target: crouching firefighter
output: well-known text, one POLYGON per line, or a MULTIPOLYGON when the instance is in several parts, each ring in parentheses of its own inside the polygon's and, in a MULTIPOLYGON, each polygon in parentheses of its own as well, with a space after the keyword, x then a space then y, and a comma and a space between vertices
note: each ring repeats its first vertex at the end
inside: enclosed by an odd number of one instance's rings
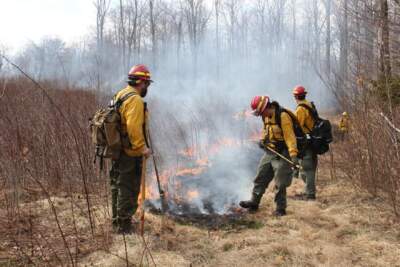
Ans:
POLYGON ((271 181, 275 180, 276 193, 275 197, 276 209, 274 213, 275 216, 282 216, 286 215, 286 208, 287 204, 286 189, 291 184, 294 166, 298 167, 299 161, 297 143, 295 132, 295 115, 289 111, 283 108, 276 102, 270 102, 269 96, 255 96, 251 103, 251 107, 255 116, 261 116, 264 126, 263 133, 263 137, 259 144, 264 148, 265 152, 260 161, 254 183, 251 200, 247 201, 242 201, 238 204, 252 212, 257 211, 262 197, 271 181))
POLYGON ((112 200, 112 221, 113 229, 119 233, 128 233, 132 232, 132 217, 135 213, 138 207, 138 197, 140 192, 142 169, 143 160, 151 155, 151 150, 148 148, 146 136, 147 112, 146 104, 143 100, 147 93, 148 88, 152 81, 150 73, 147 67, 143 65, 135 65, 129 72, 128 76, 127 87, 119 91, 114 97, 114 103, 119 103, 118 107, 120 116, 121 134, 121 138, 122 148, 118 159, 113 159, 110 173, 110 177, 112 200))

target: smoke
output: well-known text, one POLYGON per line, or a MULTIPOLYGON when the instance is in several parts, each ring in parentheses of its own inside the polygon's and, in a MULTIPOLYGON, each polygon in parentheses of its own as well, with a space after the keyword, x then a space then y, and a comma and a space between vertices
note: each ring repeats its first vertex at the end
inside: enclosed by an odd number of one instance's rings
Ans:
MULTIPOLYGON (((183 0, 179 5, 171 1, 155 1, 153 13, 148 10, 147 1, 139 1, 138 12, 133 12, 135 7, 129 0, 123 14, 125 23, 131 23, 136 19, 139 24, 137 30, 130 24, 123 27, 132 34, 122 38, 118 6, 112 6, 107 14, 103 32, 94 36, 89 36, 81 43, 68 46, 60 40, 44 40, 39 44, 31 44, 17 56, 17 61, 38 79, 58 79, 70 84, 88 86, 109 95, 113 94, 125 86, 126 73, 131 65, 142 63, 150 67, 155 83, 150 86, 147 99, 149 103, 151 132, 161 170, 182 168, 204 157, 208 156, 211 166, 195 180, 187 177, 187 185, 192 184, 199 192, 200 197, 193 200, 200 211, 204 211, 202 198, 211 201, 216 212, 225 212, 228 206, 249 196, 257 165, 261 152, 245 144, 255 130, 262 127, 261 121, 255 118, 236 120, 234 115, 247 109, 253 95, 268 95, 284 106, 292 109, 296 106, 290 90, 299 83, 308 89, 310 97, 322 110, 330 105, 330 94, 320 81, 315 70, 314 60, 321 56, 323 48, 314 46, 310 40, 315 34, 312 29, 312 20, 298 20, 297 6, 308 12, 309 6, 292 2, 293 7, 286 1, 250 1, 242 5, 242 1, 228 0, 222 2, 218 12, 210 5, 202 5, 193 15, 183 0), (210 154, 210 146, 227 137, 244 143, 236 148, 222 148, 218 153, 210 154), (181 151, 196 147, 196 152, 191 158, 183 157, 181 151), (155 28, 151 30, 151 14, 157 14, 154 18, 155 28), (130 35, 140 39, 127 40, 130 35)), ((172 182, 165 185, 171 193, 175 188, 172 182)))

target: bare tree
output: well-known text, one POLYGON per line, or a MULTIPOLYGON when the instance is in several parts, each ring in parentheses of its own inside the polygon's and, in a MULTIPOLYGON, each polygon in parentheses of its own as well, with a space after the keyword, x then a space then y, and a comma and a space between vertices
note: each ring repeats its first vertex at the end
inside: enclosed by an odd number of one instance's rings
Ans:
POLYGON ((340 90, 341 90, 345 89, 343 87, 345 86, 343 82, 347 80, 348 74, 348 61, 349 41, 348 16, 349 12, 348 7, 348 1, 350 0, 343 0, 343 7, 341 11, 343 15, 342 16, 340 20, 340 35, 339 39, 340 43, 339 68, 339 80, 340 80, 339 84, 340 90))
POLYGON ((124 19, 125 14, 124 13, 124 8, 123 1, 121 0, 119 0, 120 21, 120 28, 119 26, 120 34, 120 42, 122 49, 121 60, 123 68, 124 71, 127 67, 126 52, 126 35, 124 19))
POLYGON ((326 71, 327 75, 330 75, 331 69, 331 0, 325 0, 326 20, 326 32, 325 47, 325 51, 326 71))
POLYGON ((149 0, 149 17, 150 27, 150 31, 152 46, 152 59, 153 67, 156 68, 157 48, 156 29, 156 23, 154 11, 154 7, 155 1, 153 0, 149 0))
POLYGON ((100 51, 102 50, 104 41, 104 30, 106 19, 107 14, 110 6, 110 0, 96 0, 94 3, 96 10, 96 36, 97 50, 100 51))
POLYGON ((193 67, 193 72, 195 78, 197 74, 197 68, 198 52, 199 46, 205 31, 209 18, 209 14, 205 7, 204 0, 182 0, 181 4, 185 18, 187 29, 188 29, 189 41, 192 53, 193 67))
POLYGON ((379 0, 380 6, 380 27, 379 32, 380 30, 380 74, 382 78, 386 79, 390 79, 392 75, 391 74, 391 69, 390 46, 389 23, 389 9, 387 0, 379 0))

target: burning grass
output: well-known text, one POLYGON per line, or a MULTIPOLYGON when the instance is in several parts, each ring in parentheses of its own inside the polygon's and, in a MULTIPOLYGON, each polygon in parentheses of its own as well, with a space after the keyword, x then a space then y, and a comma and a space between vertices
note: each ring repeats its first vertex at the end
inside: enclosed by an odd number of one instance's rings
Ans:
MULTIPOLYGON (((356 190, 347 183, 339 180, 331 180, 328 167, 329 159, 324 159, 318 180, 319 201, 315 202, 294 201, 291 197, 288 202, 288 216, 281 218, 271 216, 273 209, 273 193, 270 189, 263 199, 258 214, 243 214, 244 224, 239 220, 226 225, 221 224, 218 230, 206 227, 210 217, 195 216, 186 220, 186 216, 164 218, 164 227, 160 215, 148 214, 146 239, 149 241, 156 263, 161 266, 311 266, 396 266, 400 249, 400 228, 393 223, 393 216, 375 205, 374 200, 356 190), (197 220, 191 224, 192 218, 197 220)), ((124 260, 99 251, 90 255, 82 260, 81 264, 97 266, 126 266, 124 260)), ((140 242, 136 236, 128 236, 128 258, 133 262, 141 255, 140 242)), ((124 256, 122 238, 116 237, 109 251, 115 255, 124 256)), ((290 197, 302 190, 303 184, 300 180, 295 180, 288 193, 290 197)))

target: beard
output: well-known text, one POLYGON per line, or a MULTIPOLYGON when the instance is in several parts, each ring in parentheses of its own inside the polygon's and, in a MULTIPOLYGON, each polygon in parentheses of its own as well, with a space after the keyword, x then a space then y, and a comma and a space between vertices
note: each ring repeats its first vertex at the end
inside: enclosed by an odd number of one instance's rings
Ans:
POLYGON ((148 91, 148 87, 146 87, 142 89, 140 93, 141 98, 142 97, 145 97, 146 96, 148 91))

